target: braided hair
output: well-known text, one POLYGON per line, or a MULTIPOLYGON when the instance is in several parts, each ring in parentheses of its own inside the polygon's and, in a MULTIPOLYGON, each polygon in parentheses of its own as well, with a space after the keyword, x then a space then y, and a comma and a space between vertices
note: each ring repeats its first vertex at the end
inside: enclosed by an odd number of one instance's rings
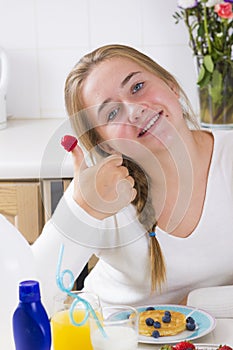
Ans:
POLYGON ((149 179, 143 170, 136 164, 128 159, 124 159, 123 164, 127 167, 129 171, 129 175, 133 177, 135 181, 135 187, 137 191, 137 195, 132 203, 136 207, 137 215, 139 222, 144 226, 147 231, 150 240, 151 280, 151 290, 161 289, 162 285, 166 279, 166 272, 164 259, 161 248, 156 237, 155 231, 157 223, 154 209, 151 198, 150 191, 150 183, 149 179))

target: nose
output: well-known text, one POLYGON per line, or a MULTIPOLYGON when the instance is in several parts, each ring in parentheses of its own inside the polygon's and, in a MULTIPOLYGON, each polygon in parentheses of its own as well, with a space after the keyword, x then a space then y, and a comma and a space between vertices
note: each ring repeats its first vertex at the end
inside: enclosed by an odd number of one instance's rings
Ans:
POLYGON ((128 104, 128 118, 130 123, 134 124, 138 122, 141 118, 143 115, 145 111, 145 107, 141 105, 135 105, 130 104, 129 106, 128 104))

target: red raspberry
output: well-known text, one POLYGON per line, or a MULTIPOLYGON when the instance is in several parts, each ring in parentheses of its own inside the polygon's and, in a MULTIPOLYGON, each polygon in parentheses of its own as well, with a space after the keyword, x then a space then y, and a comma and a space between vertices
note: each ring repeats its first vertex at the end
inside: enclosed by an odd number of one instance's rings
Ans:
POLYGON ((76 138, 76 137, 69 135, 65 135, 61 140, 61 145, 63 146, 65 150, 69 152, 73 150, 77 144, 78 142, 76 138))
POLYGON ((218 349, 223 350, 233 350, 232 347, 231 347, 227 345, 220 345, 218 349))
POLYGON ((175 350, 195 350, 195 345, 190 342, 186 341, 182 341, 182 342, 177 343, 174 347, 175 350))

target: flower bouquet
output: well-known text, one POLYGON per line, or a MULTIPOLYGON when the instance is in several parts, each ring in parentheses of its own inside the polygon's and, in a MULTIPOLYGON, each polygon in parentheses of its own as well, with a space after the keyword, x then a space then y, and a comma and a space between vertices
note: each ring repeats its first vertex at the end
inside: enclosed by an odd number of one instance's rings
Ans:
POLYGON ((200 101, 200 114, 201 122, 203 126, 233 127, 233 13, 232 9, 233 5, 233 0, 178 0, 178 9, 173 16, 176 22, 184 21, 189 33, 189 44, 192 50, 196 60, 198 71, 198 77, 197 82, 200 101))

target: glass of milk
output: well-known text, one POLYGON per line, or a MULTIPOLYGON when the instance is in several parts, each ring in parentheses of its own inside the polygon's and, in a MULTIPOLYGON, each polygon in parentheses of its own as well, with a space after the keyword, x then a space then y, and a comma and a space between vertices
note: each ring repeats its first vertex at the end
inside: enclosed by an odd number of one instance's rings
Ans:
POLYGON ((100 320, 102 324, 104 331, 104 335, 98 327, 94 319, 90 314, 89 319, 91 342, 94 350, 136 350, 138 342, 138 313, 136 309, 130 306, 120 306, 102 307, 102 315, 100 320))

